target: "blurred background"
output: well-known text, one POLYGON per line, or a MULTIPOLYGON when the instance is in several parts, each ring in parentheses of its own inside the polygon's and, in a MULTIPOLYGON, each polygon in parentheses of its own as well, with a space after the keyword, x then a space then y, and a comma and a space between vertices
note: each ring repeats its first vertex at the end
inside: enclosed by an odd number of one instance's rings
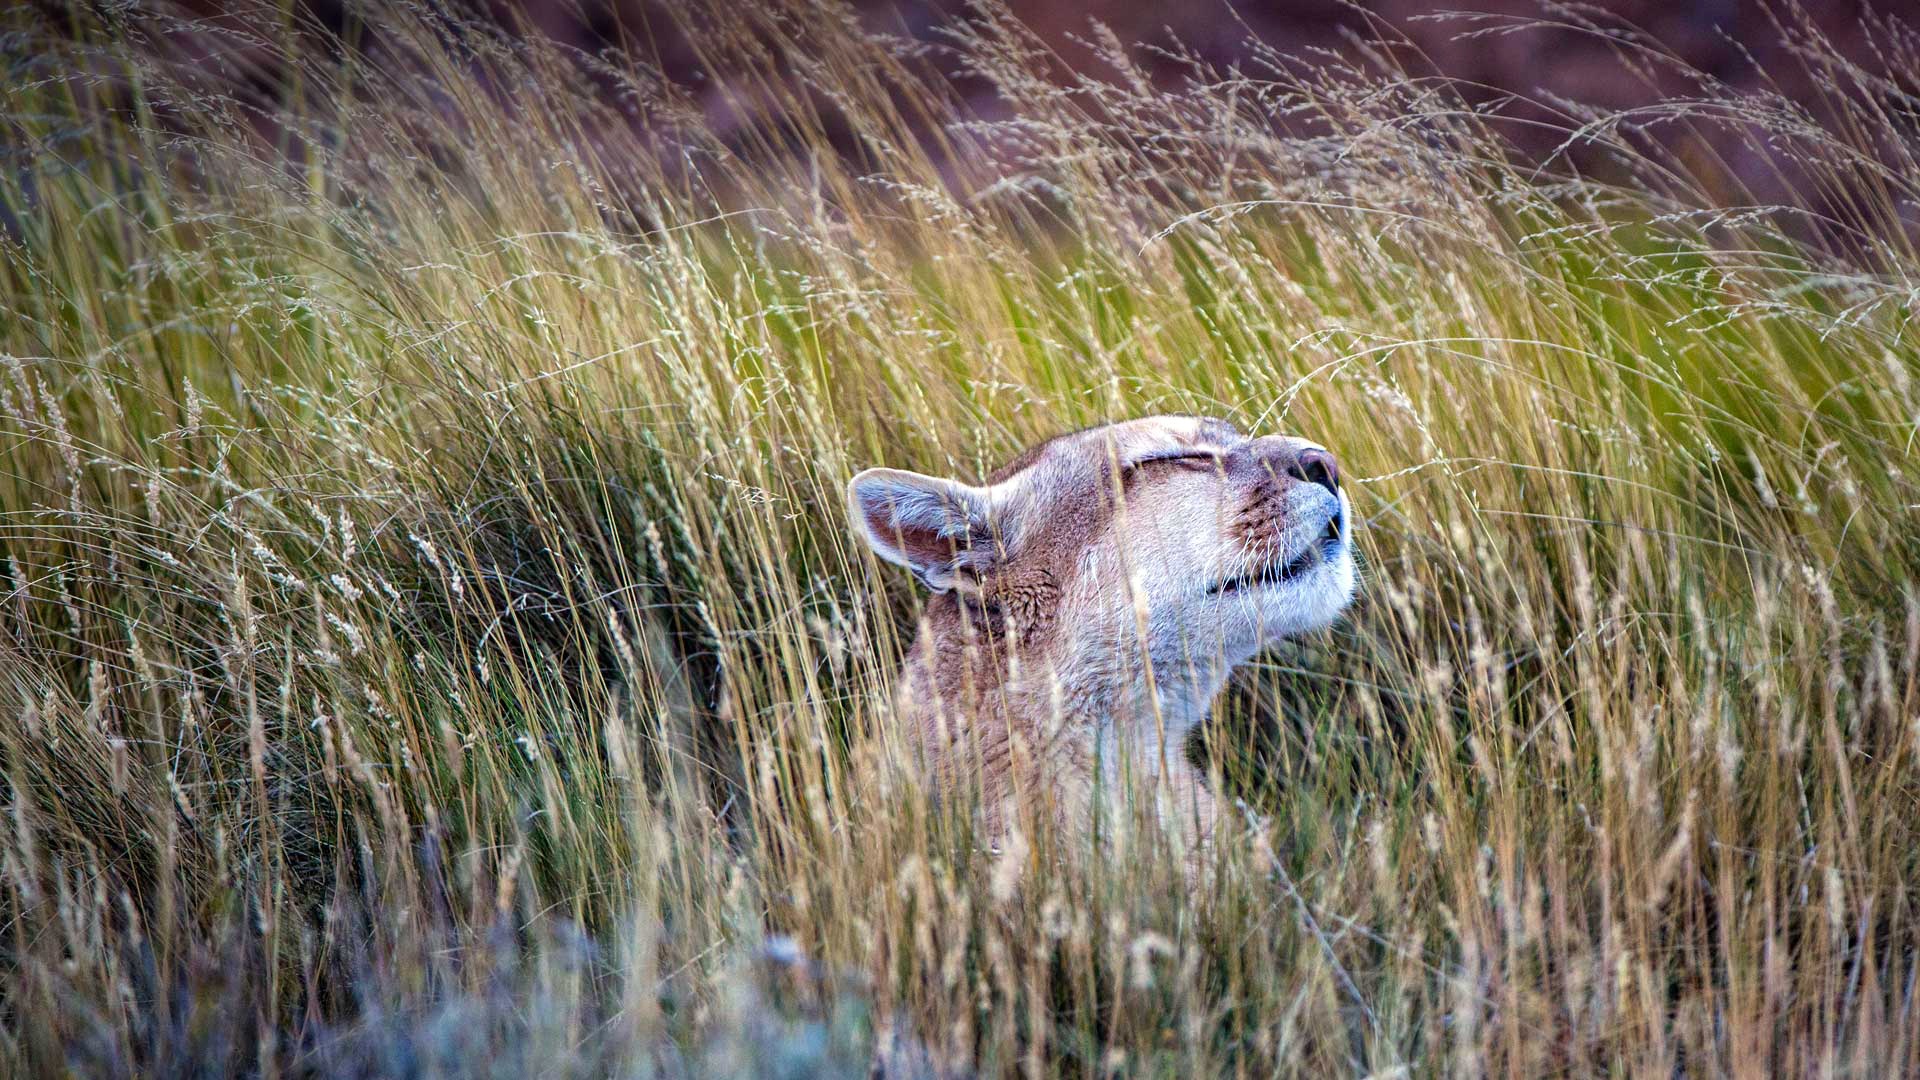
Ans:
MULTIPOLYGON (((1505 0, 1435 3, 1418 0, 1281 0, 1274 2, 1095 0, 1012 0, 986 5, 959 0, 839 0, 865 30, 911 43, 948 80, 955 99, 975 118, 998 119, 1008 115, 989 81, 963 70, 951 45, 970 21, 1011 15, 1051 54, 1063 84, 1075 77, 1127 78, 1100 57, 1099 40, 1106 31, 1129 51, 1137 70, 1164 87, 1175 87, 1202 68, 1259 78, 1279 64, 1387 64, 1453 81, 1472 103, 1499 114, 1501 130, 1522 157, 1550 158, 1605 176, 1606 163, 1593 147, 1564 146, 1570 107, 1649 111, 1670 97, 1760 90, 1776 92, 1818 124, 1832 119, 1815 90, 1825 80, 1800 46, 1815 36, 1831 43, 1830 52, 1900 89, 1875 105, 1913 126, 1920 82, 1894 44, 1920 24, 1920 6, 1903 0, 1613 0, 1576 4, 1505 0)), ((588 56, 622 56, 644 63, 702 106, 707 127, 725 137, 737 111, 727 105, 731 72, 714 69, 697 44, 704 24, 723 4, 683 4, 651 0, 513 0, 447 5, 516 35, 539 35, 588 56)), ((1806 201, 1798 170, 1747 137, 1703 129, 1697 120, 1666 124, 1649 113, 1637 133, 1660 142, 1725 203, 1806 201)), ((293 0, 300 12, 323 27, 353 35, 351 5, 334 0, 293 0)), ((194 2, 184 10, 217 21, 233 11, 229 4, 194 2)))

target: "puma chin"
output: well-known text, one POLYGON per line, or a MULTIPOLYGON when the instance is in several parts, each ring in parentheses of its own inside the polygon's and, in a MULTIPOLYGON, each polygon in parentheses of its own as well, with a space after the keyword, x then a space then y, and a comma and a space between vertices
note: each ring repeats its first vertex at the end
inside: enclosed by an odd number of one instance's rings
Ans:
POLYGON ((1278 639, 1322 628, 1336 620, 1354 595, 1353 515, 1337 460, 1324 446, 1298 437, 1245 435, 1226 422, 1202 417, 1157 416, 1065 434, 1032 448, 978 484, 891 469, 869 469, 853 479, 848 497, 855 528, 881 558, 904 567, 933 594, 900 681, 900 710, 942 793, 960 787, 976 792, 994 829, 1012 812, 1043 811, 1066 823, 1085 823, 1090 801, 1117 776, 1115 762, 1132 758, 1164 798, 1161 817, 1197 856, 1211 837, 1216 811, 1204 777, 1186 758, 1183 740, 1204 718, 1232 669, 1278 639))
POLYGON ((1189 617, 1189 637, 1195 646, 1202 645, 1208 620, 1217 620, 1223 651, 1237 662, 1278 638, 1321 628, 1333 622, 1349 603, 1356 582, 1350 531, 1351 514, 1345 494, 1336 487, 1298 485, 1284 497, 1288 505, 1272 518, 1277 536, 1268 544, 1248 543, 1238 559, 1230 548, 1225 563, 1201 592, 1207 602, 1189 617))

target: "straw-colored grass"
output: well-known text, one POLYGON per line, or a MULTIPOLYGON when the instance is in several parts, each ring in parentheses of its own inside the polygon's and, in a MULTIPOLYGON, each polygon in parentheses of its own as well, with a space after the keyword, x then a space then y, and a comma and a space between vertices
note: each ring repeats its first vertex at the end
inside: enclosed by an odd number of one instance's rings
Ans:
MULTIPOLYGON (((276 10, 191 31, 117 8, 0 15, 9 65, 0 103, 0 1071, 12 1075, 861 1075, 877 1057, 896 1075, 1892 1075, 1920 1071, 1920 505, 1914 99, 1787 25, 1830 95, 1811 107, 1706 81, 1653 117, 1561 113, 1569 141, 1610 154, 1609 183, 1509 160, 1498 126, 1439 81, 1279 58, 1157 90, 1120 65, 1112 83, 1050 81, 1045 50, 990 7, 945 46, 1004 106, 971 118, 920 53, 800 2, 693 19, 689 33, 731 102, 723 117, 645 73, 401 11, 333 46, 276 10), (1351 477, 1367 580, 1337 630, 1272 651, 1225 701, 1205 747, 1258 814, 1193 891, 1164 851, 1110 859, 1045 834, 983 851, 954 799, 935 805, 892 726, 887 696, 918 598, 851 539, 839 494, 853 470, 880 462, 975 479, 1040 436, 1150 411, 1197 411, 1328 442, 1351 477), (1737 133, 1794 174, 1807 203, 1752 213, 1707 208, 1693 125, 1737 133)), ((1893 70, 1920 70, 1912 42, 1876 28, 1893 70)))

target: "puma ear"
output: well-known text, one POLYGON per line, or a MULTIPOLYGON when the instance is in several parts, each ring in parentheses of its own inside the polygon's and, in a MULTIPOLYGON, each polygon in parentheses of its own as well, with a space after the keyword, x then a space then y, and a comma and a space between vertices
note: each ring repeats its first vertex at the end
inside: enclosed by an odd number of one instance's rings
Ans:
POLYGON ((852 520, 869 545, 879 557, 907 568, 928 588, 939 593, 953 588, 963 570, 981 571, 993 563, 996 553, 989 495, 985 489, 902 470, 873 468, 856 475, 848 486, 852 520))

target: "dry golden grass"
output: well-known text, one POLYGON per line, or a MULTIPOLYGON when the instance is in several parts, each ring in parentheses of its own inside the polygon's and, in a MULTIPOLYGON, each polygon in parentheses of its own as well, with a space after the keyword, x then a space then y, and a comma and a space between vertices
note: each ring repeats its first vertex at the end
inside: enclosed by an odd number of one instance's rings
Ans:
MULTIPOLYGON (((990 8, 955 48, 1012 112, 914 133, 954 106, 914 53, 799 2, 699 22, 694 38, 735 79, 737 140, 643 71, 508 42, 410 10, 378 16, 380 56, 332 58, 277 14, 179 37, 157 16, 5 14, 9 63, 0 109, 0 773, 0 1071, 21 1075, 861 1075, 877 1057, 896 1075, 1890 1075, 1919 1072, 1920 500, 1911 455, 1920 414, 1919 261, 1908 230, 1920 185, 1912 99, 1799 35, 1840 120, 1701 82, 1658 123, 1730 125, 1806 172, 1811 209, 1709 210, 1681 165, 1634 133, 1645 118, 1565 114, 1568 137, 1610 144, 1624 179, 1611 185, 1518 164, 1449 87, 1379 70, 1280 64, 1262 78, 1198 71, 1188 89, 1046 81, 1039 46, 990 8), (1323 437, 1352 473, 1368 582, 1340 629, 1277 651, 1225 703, 1209 747, 1263 820, 1221 850, 1208 887, 1191 893, 1164 851, 1103 860, 1047 834, 980 852, 962 815, 933 807, 891 729, 885 693, 913 625, 913 589, 852 542, 837 495, 853 470, 878 461, 972 477, 1054 430, 1168 409, 1323 437), (292 77, 277 104, 245 99, 225 72, 283 54, 292 77)), ((1920 70, 1914 43, 1882 27, 1888 54, 1920 70)))

